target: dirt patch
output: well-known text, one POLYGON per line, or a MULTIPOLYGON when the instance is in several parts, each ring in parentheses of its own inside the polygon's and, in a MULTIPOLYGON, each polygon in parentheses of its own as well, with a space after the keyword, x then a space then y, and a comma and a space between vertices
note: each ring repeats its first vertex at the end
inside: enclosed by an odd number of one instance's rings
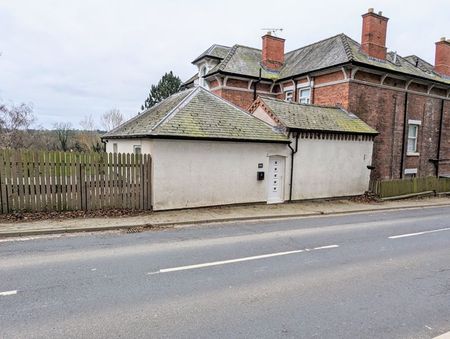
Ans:
POLYGON ((49 212, 24 212, 0 215, 0 223, 23 222, 46 220, 61 220, 85 218, 112 218, 147 215, 153 214, 151 211, 145 211, 126 209, 108 209, 104 210, 82 211, 49 212))

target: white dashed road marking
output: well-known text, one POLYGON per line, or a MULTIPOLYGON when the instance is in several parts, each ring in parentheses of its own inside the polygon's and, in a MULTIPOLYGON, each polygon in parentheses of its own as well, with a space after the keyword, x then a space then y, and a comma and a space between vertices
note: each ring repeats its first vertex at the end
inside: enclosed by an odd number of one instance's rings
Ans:
POLYGON ((161 273, 166 273, 186 270, 216 266, 248 261, 256 260, 274 257, 294 254, 311 251, 336 248, 340 247, 337 245, 329 245, 327 246, 316 247, 312 249, 305 249, 297 250, 282 252, 273 253, 261 255, 234 259, 229 260, 219 261, 197 264, 177 267, 162 269, 158 271, 146 273, 150 275, 161 273))
POLYGON ((17 294, 17 290, 12 290, 10 291, 0 292, 0 296, 8 296, 15 295, 17 294))
POLYGON ((391 236, 387 238, 391 239, 395 239, 409 237, 426 234, 439 232, 446 231, 450 231, 450 227, 446 228, 445 228, 433 230, 420 232, 406 234, 391 236))

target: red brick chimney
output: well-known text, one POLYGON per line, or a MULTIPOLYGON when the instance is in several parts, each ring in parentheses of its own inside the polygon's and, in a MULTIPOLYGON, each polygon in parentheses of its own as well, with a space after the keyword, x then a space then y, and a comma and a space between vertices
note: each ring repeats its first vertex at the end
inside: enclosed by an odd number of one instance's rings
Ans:
POLYGON ((444 37, 439 40, 441 41, 436 42, 435 59, 435 64, 434 68, 437 73, 443 74, 447 76, 450 76, 450 39, 445 40, 447 39, 444 37))
POLYGON ((284 47, 285 39, 280 38, 272 36, 270 32, 262 37, 262 65, 266 68, 272 70, 279 70, 283 66, 284 62, 284 47))
POLYGON ((362 15, 363 19, 362 30, 361 47, 364 52, 370 56, 378 59, 385 60, 386 58, 386 41, 387 23, 389 19, 386 17, 382 16, 382 12, 377 13, 379 14, 374 13, 373 8, 369 8, 368 12, 362 15))

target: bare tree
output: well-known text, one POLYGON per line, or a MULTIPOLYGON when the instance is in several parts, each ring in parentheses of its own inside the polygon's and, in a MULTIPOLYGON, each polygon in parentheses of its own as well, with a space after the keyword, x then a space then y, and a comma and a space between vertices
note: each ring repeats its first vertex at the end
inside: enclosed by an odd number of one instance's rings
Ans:
POLYGON ((62 122, 58 123, 54 123, 54 129, 55 130, 60 149, 63 151, 67 151, 68 150, 69 138, 71 133, 72 127, 71 123, 69 122, 62 122))
POLYGON ((101 117, 101 123, 103 128, 107 131, 109 131, 119 126, 119 125, 123 123, 124 119, 124 117, 122 113, 117 109, 112 109, 110 110, 105 112, 101 117))
POLYGON ((92 115, 88 115, 83 118, 80 122, 80 126, 82 127, 82 131, 78 132, 78 142, 81 147, 87 151, 101 151, 103 148, 98 131, 96 129, 96 125, 92 115))
POLYGON ((87 115, 80 121, 80 125, 84 131, 94 131, 95 129, 95 122, 92 116, 93 115, 87 115))
POLYGON ((24 148, 29 146, 32 141, 29 137, 27 131, 35 120, 31 106, 23 103, 19 106, 13 105, 8 106, 4 104, 0 104, 0 143, 2 147, 11 148, 24 148))

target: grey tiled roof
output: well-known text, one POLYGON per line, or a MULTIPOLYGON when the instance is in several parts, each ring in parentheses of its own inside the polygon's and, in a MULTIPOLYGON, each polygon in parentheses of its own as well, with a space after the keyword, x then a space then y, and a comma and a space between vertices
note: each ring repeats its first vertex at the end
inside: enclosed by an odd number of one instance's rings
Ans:
POLYGON ((354 115, 340 108, 294 103, 268 97, 258 97, 262 102, 281 123, 285 127, 293 129, 299 129, 307 131, 324 131, 342 133, 367 134, 377 134, 377 131, 372 128, 363 121, 354 115))
POLYGON ((105 137, 112 136, 116 137, 139 135, 144 135, 149 134, 158 123, 172 110, 177 106, 189 95, 192 90, 184 90, 186 91, 179 92, 169 97, 131 119, 102 136, 105 137))
POLYGON ((208 74, 212 74, 218 72, 225 72, 255 77, 259 77, 259 70, 262 69, 262 77, 266 79, 283 79, 321 69, 347 63, 357 62, 391 71, 397 72, 450 84, 450 78, 441 76, 433 71, 433 67, 429 64, 421 59, 417 68, 411 57, 403 58, 397 54, 394 62, 394 53, 391 52, 387 54, 387 60, 379 60, 370 57, 362 51, 360 44, 344 34, 339 34, 334 36, 289 52, 285 54, 285 61, 284 65, 279 72, 271 72, 264 70, 261 66, 261 50, 249 47, 238 45, 233 46, 228 53, 220 63, 210 70, 208 74))
POLYGON ((197 87, 175 94, 133 119, 106 134, 101 138, 161 137, 218 139, 279 142, 289 142, 287 138, 280 130, 269 125, 230 103, 201 87, 197 87))
POLYGON ((198 75, 198 73, 195 74, 190 78, 184 82, 183 82, 181 86, 185 86, 190 84, 192 83, 199 78, 198 75))
POLYGON ((196 58, 194 59, 193 63, 194 63, 204 57, 211 57, 221 59, 225 58, 225 57, 228 53, 230 49, 231 48, 226 46, 215 44, 214 44, 196 58))
POLYGON ((349 62, 351 58, 349 51, 346 46, 341 35, 335 36, 295 50, 285 54, 285 65, 281 71, 280 77, 283 78, 298 74, 305 73, 315 70, 321 69, 335 65, 349 62))
POLYGON ((234 45, 230 50, 226 57, 217 65, 208 72, 209 75, 220 71, 228 73, 241 74, 253 77, 259 77, 260 68, 261 70, 261 77, 268 79, 275 79, 279 77, 279 73, 266 70, 259 65, 262 57, 262 53, 260 49, 253 48, 239 45, 234 45))

